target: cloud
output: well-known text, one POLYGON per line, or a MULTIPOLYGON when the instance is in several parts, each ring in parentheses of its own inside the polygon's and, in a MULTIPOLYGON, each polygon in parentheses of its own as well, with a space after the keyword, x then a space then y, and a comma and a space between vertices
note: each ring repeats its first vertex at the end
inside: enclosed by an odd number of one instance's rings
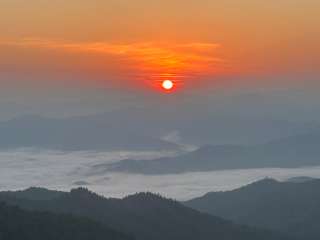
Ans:
POLYGON ((221 44, 213 43, 191 42, 191 43, 174 44, 149 42, 134 43, 120 44, 104 42, 70 42, 54 40, 50 40, 31 38, 25 38, 25 39, 9 41, 0 41, 0 45, 51 50, 58 50, 76 53, 95 54, 102 54, 111 57, 113 56, 122 58, 131 67, 143 73, 147 73, 161 79, 169 76, 173 78, 186 77, 190 77, 194 75, 209 75, 215 72, 223 70, 227 66, 227 62, 224 58, 219 57, 216 50, 221 48, 221 44))
POLYGON ((65 152, 20 150, 14 151, 0 152, 0 190, 10 190, 21 189, 33 186, 47 187, 51 189, 68 190, 75 187, 74 183, 81 182, 89 184, 86 187, 107 197, 121 197, 138 192, 145 191, 160 193, 165 196, 182 200, 190 199, 204 194, 211 191, 231 190, 260 179, 267 177, 271 177, 280 180, 298 176, 308 176, 318 178, 320 177, 320 167, 308 167, 304 168, 280 169, 276 168, 254 169, 232 170, 163 175, 139 175, 129 174, 107 173, 103 175, 93 175, 88 173, 93 165, 114 161, 118 161, 125 158, 142 158, 149 159, 167 155, 170 153, 157 152, 65 152))

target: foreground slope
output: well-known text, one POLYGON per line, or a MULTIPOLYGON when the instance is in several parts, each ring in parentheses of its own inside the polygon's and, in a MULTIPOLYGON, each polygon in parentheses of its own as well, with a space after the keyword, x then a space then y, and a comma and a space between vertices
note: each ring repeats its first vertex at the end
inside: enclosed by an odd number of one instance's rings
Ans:
POLYGON ((43 240, 41 239, 50 240, 75 240, 73 239, 82 240, 129 240, 134 238, 132 238, 106 227, 101 224, 85 218, 77 217, 46 212, 34 212, 22 210, 20 208, 0 203, 0 240, 43 240))
POLYGON ((281 235, 267 231, 236 225, 223 219, 205 214, 184 206, 176 201, 166 199, 150 193, 142 193, 127 197, 123 199, 107 199, 97 195, 85 189, 82 188, 73 190, 69 193, 64 193, 57 197, 53 193, 51 200, 43 200, 27 199, 23 198, 21 192, 16 196, 12 193, 0 193, 0 199, 11 204, 15 204, 27 209, 38 210, 46 210, 58 213, 71 213, 78 216, 85 216, 105 224, 117 230, 134 236, 140 240, 183 240, 205 240, 209 239, 230 240, 249 240, 257 239, 262 240, 289 239, 281 235))
POLYGON ((191 200, 184 203, 185 205, 201 211, 223 217, 234 221, 238 223, 245 224, 257 227, 262 227, 283 232, 294 235, 303 239, 320 239, 320 180, 313 180, 301 182, 281 182, 271 179, 265 179, 233 191, 223 192, 215 192, 209 193, 202 197, 191 200))

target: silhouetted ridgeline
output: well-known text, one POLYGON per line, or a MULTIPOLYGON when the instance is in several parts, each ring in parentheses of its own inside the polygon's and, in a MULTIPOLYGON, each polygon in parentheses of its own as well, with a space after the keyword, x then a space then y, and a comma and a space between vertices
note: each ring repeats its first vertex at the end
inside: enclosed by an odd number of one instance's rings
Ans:
POLYGON ((72 214, 76 216, 86 217, 99 222, 117 231, 131 235, 140 240, 210 240, 214 239, 225 240, 285 240, 290 238, 278 233, 237 225, 223 219, 199 212, 190 208, 184 206, 176 201, 166 199, 160 196, 149 193, 141 193, 130 196, 123 199, 107 199, 91 192, 83 188, 75 189, 68 193, 56 192, 52 192, 42 189, 34 188, 21 192, 4 192, 0 193, 0 201, 4 201, 8 204, 13 205, 17 205, 24 209, 33 210, 48 211, 56 213, 72 214), (33 191, 35 196, 31 196, 33 191))
POLYGON ((223 192, 215 192, 209 193, 201 197, 185 202, 184 204, 200 211, 216 215, 228 219, 232 220, 240 224, 244 224, 256 227, 262 227, 283 232, 304 239, 320 239, 320 180, 311 180, 300 182, 281 182, 271 179, 266 179, 251 184, 233 191, 223 192))

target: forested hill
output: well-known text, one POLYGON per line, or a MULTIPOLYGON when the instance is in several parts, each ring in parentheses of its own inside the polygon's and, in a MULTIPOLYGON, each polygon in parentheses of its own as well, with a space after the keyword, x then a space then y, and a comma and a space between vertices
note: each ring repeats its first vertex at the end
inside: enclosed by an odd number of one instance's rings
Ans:
POLYGON ((14 206, 9 206, 4 203, 0 203, 0 240, 132 240, 134 239, 109 228, 101 224, 83 217, 76 217, 69 215, 57 214, 45 212, 26 211, 14 206))
POLYGON ((232 191, 222 192, 212 192, 198 198, 185 202, 184 204, 197 210, 225 218, 236 222, 239 224, 244 224, 256 227, 262 227, 283 232, 304 239, 312 239, 316 240, 320 239, 320 180, 312 180, 293 182, 291 180, 287 182, 281 182, 271 179, 265 179, 232 191))
POLYGON ((33 197, 30 197, 30 188, 28 194, 24 194, 20 190, 15 197, 14 192, 6 192, 0 193, 0 200, 5 201, 10 204, 14 204, 26 209, 33 210, 49 211, 57 213, 69 213, 79 216, 86 217, 99 222, 119 231, 132 235, 139 240, 203 240, 210 240, 214 239, 225 240, 281 240, 292 239, 270 231, 268 231, 237 225, 223 219, 199 212, 190 208, 184 206, 176 201, 166 199, 160 196, 149 193, 141 193, 127 197, 123 199, 107 199, 91 192, 83 188, 79 188, 67 193, 52 194, 42 189, 33 189, 32 191, 37 192, 41 199, 37 200, 33 197), (43 200, 44 196, 38 192, 46 193, 47 199, 43 200))

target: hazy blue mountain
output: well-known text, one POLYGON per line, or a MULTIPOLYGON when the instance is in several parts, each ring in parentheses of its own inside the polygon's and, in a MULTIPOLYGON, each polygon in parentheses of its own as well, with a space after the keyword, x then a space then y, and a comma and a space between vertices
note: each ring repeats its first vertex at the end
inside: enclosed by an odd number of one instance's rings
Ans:
POLYGON ((320 164, 320 132, 314 132, 307 134, 303 134, 284 138, 263 144, 246 146, 236 145, 207 146, 199 148, 198 150, 174 157, 161 158, 150 161, 142 160, 133 160, 129 159, 110 164, 103 164, 94 167, 93 171, 101 172, 110 171, 149 174, 166 174, 199 171, 206 171, 228 169, 266 168, 267 167, 296 167, 318 165, 320 164))
MULTIPOLYGON (((102 114, 57 119, 37 116, 21 116, 11 120, 0 123, 0 148, 34 147, 67 150, 74 150, 139 149, 146 150, 169 149, 176 148, 175 144, 162 140, 172 133, 177 133, 177 141, 199 146, 206 144, 226 144, 255 143, 300 133, 315 127, 314 124, 296 123, 282 120, 253 117, 244 115, 232 114, 233 111, 229 112, 222 111, 226 105, 214 106, 210 104, 200 108, 196 106, 185 108, 181 108, 177 106, 153 107, 129 108, 117 110, 102 114)), ((242 107, 249 105, 246 100, 242 107)))
POLYGON ((133 160, 129 159, 110 164, 102 164, 94 166, 93 169, 96 173, 108 171, 123 172, 150 174, 167 174, 200 171, 206 171, 222 169, 248 167, 252 166, 250 159, 247 155, 251 152, 247 147, 226 145, 224 146, 206 146, 192 152, 181 155, 175 157, 161 158, 153 160, 133 160))
POLYGON ((299 176, 297 177, 293 177, 286 180, 288 182, 299 183, 303 183, 305 182, 317 180, 319 178, 315 178, 304 176, 299 176))
POLYGON ((0 200, 12 205, 16 205, 29 210, 51 211, 57 213, 68 213, 78 216, 87 217, 100 222, 118 231, 127 233, 134 236, 140 240, 158 240, 162 239, 171 240, 205 240, 209 239, 234 240, 255 240, 257 239, 268 240, 279 239, 277 240, 291 239, 283 235, 269 231, 237 225, 223 219, 199 212, 183 205, 175 201, 166 199, 150 193, 141 193, 127 197, 123 199, 107 199, 97 195, 83 188, 73 190, 69 193, 64 193, 57 198, 53 198, 50 200, 38 200, 22 199, 19 192, 19 198, 5 192, 0 193, 0 200))
POLYGON ((94 221, 81 217, 76 217, 69 215, 56 214, 47 212, 26 211, 14 206, 9 206, 3 203, 0 203, 0 240, 69 240, 130 240, 134 239, 94 221))
POLYGON ((116 149, 137 150, 150 150, 177 149, 176 145, 147 134, 146 132, 135 130, 126 119, 120 118, 114 119, 110 113, 110 115, 97 115, 85 117, 77 117, 65 119, 53 119, 34 116, 29 116, 21 117, 5 122, 0 123, 0 132, 1 136, 0 143, 0 149, 4 149, 28 147, 39 148, 63 150, 112 150, 116 149))
POLYGON ((200 211, 220 216, 238 223, 258 227, 262 227, 287 233, 303 239, 320 239, 320 180, 309 181, 301 183, 285 182, 281 182, 271 179, 264 179, 233 191, 223 192, 215 192, 209 193, 201 197, 185 202, 184 204, 200 211))

